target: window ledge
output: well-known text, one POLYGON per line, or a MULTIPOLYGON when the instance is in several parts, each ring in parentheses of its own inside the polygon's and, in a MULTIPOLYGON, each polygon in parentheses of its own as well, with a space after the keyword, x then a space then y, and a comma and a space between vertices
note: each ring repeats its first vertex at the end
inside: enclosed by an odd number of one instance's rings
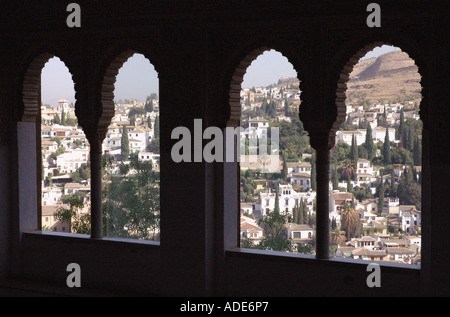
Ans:
POLYGON ((420 266, 407 264, 382 261, 374 261, 351 259, 345 258, 331 257, 328 259, 318 259, 313 255, 297 253, 293 253, 280 251, 269 251, 246 248, 234 248, 226 251, 226 255, 231 257, 263 260, 287 262, 296 262, 308 264, 331 266, 341 266, 339 265, 347 266, 366 267, 370 264, 374 263, 379 265, 381 267, 390 270, 408 270, 420 272, 420 266))
POLYGON ((101 238, 92 238, 88 235, 71 233, 67 233, 35 230, 37 231, 23 232, 23 236, 25 237, 29 236, 34 238, 45 239, 55 239, 66 240, 71 242, 84 243, 91 243, 107 245, 118 245, 122 244, 131 245, 138 245, 147 246, 153 248, 159 248, 160 244, 160 241, 145 240, 141 240, 126 238, 103 237, 101 238))

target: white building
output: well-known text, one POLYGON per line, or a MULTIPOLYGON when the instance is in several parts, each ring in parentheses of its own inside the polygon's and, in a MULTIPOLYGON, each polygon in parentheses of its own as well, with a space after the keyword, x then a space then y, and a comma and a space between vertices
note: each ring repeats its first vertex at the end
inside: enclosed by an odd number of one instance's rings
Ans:
MULTIPOLYGON (((308 213, 312 211, 313 202, 315 198, 315 192, 297 192, 293 189, 291 183, 286 185, 279 185, 278 192, 279 208, 281 214, 288 214, 292 215, 294 207, 300 204, 300 199, 304 199, 306 201, 308 209, 308 213)), ((260 205, 261 215, 264 216, 271 212, 273 212, 275 208, 275 201, 276 193, 270 191, 270 188, 268 193, 260 193, 260 205)))
POLYGON ((405 205, 400 205, 399 208, 399 216, 401 220, 401 227, 403 232, 407 232, 411 234, 415 233, 416 227, 420 227, 421 225, 421 212, 416 209, 415 206, 405 205))
POLYGON ((309 191, 311 188, 311 174, 310 174, 306 172, 298 172, 296 173, 292 173, 290 178, 290 182, 295 185, 298 185, 303 189, 307 191, 309 191))
POLYGON ((263 229, 259 226, 257 224, 255 220, 249 217, 248 217, 241 215, 240 220, 240 235, 241 239, 246 238, 253 242, 253 244, 258 245, 261 240, 263 237, 263 229))
POLYGON ((150 152, 139 152, 138 156, 138 160, 143 161, 151 161, 153 166, 154 171, 155 170, 159 170, 159 168, 160 154, 158 154, 150 152))
POLYGON ((262 138, 262 137, 267 138, 267 129, 269 128, 269 124, 268 120, 265 119, 260 117, 256 117, 254 118, 249 118, 248 123, 248 128, 243 131, 241 131, 241 138, 255 139, 262 138))
MULTIPOLYGON (((367 129, 358 129, 356 130, 348 131, 338 130, 336 133, 335 143, 337 144, 340 140, 341 141, 349 145, 353 144, 352 143, 352 138, 354 134, 356 140, 356 144, 359 146, 365 142, 367 129)), ((384 143, 386 132, 386 128, 382 127, 373 127, 372 130, 372 138, 374 143, 380 142, 384 143)), ((395 141, 395 128, 388 128, 389 140, 393 142, 395 141)))
POLYGON ((334 218, 338 227, 340 227, 341 222, 340 219, 340 214, 346 204, 351 203, 354 199, 354 197, 352 193, 344 192, 333 192, 329 194, 329 219, 331 220, 334 218))
POLYGON ((53 186, 49 186, 47 187, 43 187, 42 190, 42 196, 41 201, 43 206, 54 205, 55 205, 60 202, 60 200, 62 193, 61 187, 53 186))
POLYGON ((374 172, 373 167, 369 160, 365 159, 358 159, 356 171, 356 180, 355 185, 360 186, 364 184, 369 184, 375 181, 376 181, 376 175, 374 172))
POLYGON ((336 136, 335 140, 336 144, 340 141, 341 141, 349 145, 351 145, 353 136, 355 136, 356 142, 358 146, 364 143, 365 141, 366 134, 366 130, 362 129, 357 129, 359 130, 347 131, 339 130, 336 132, 336 136))
MULTIPOLYGON (((375 143, 379 142, 384 143, 385 138, 386 134, 386 128, 384 127, 374 127, 376 128, 372 129, 372 134, 373 140, 375 143)), ((388 128, 389 140, 391 141, 395 141, 395 129, 393 128, 388 128)))
POLYGON ((289 178, 290 176, 291 178, 292 174, 300 172, 308 173, 310 176, 311 172, 311 164, 308 162, 287 162, 286 164, 287 166, 288 172, 287 174, 289 178))
POLYGON ((65 152, 57 156, 56 161, 56 165, 59 170, 59 172, 63 174, 68 173, 72 173, 78 169, 83 164, 87 164, 89 156, 89 149, 74 149, 65 152))
POLYGON ((315 234, 315 230, 310 226, 305 224, 287 223, 286 225, 285 223, 286 233, 287 239, 292 243, 311 241, 315 234))

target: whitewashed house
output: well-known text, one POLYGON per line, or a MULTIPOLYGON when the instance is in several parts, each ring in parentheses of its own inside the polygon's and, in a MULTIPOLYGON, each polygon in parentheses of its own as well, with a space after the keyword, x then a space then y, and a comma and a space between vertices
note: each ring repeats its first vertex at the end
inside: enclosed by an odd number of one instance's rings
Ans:
POLYGON ((241 239, 246 238, 253 242, 253 244, 258 245, 261 240, 263 237, 263 229, 259 226, 257 224, 255 220, 249 217, 241 215, 240 220, 240 237, 241 239))
POLYGON ((416 227, 421 227, 421 212, 416 209, 415 206, 411 205, 400 205, 399 208, 399 215, 401 222, 401 227, 402 231, 411 234, 415 233, 416 229, 416 227))
MULTIPOLYGON (((300 199, 304 199, 307 204, 308 211, 311 212, 312 208, 313 201, 315 197, 315 192, 297 192, 292 188, 292 184, 288 184, 286 185, 279 185, 278 191, 279 207, 281 214, 287 214, 292 215, 294 207, 300 204, 300 199)), ((264 216, 274 211, 275 207, 275 201, 276 193, 269 189, 269 193, 260 193, 260 205, 261 215, 264 216)))
POLYGON ((287 223, 286 225, 285 223, 286 235, 287 239, 292 243, 304 242, 311 241, 315 234, 315 230, 310 226, 305 224, 287 223))

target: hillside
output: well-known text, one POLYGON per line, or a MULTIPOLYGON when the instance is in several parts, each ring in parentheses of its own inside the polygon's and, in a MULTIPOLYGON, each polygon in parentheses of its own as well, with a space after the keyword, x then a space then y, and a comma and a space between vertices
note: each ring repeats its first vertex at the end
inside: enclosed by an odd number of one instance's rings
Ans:
POLYGON ((356 104, 363 104, 365 99, 372 103, 381 101, 385 102, 408 101, 420 101, 421 95, 420 77, 417 67, 414 62, 406 53, 399 51, 393 51, 374 58, 363 60, 356 64, 350 76, 350 80, 347 84, 347 104, 351 105, 356 104))

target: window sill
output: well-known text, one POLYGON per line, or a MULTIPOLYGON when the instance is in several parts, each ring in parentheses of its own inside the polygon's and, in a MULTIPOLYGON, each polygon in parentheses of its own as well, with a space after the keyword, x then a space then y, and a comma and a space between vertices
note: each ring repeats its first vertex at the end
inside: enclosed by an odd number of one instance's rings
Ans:
POLYGON ((23 232, 24 237, 30 237, 42 239, 59 240, 65 240, 69 242, 86 243, 92 244, 115 245, 125 244, 128 245, 138 245, 147 246, 153 248, 159 248, 160 244, 160 241, 145 240, 141 240, 126 238, 105 237, 99 238, 91 238, 90 235, 79 234, 58 232, 36 230, 36 231, 27 232, 23 232))
POLYGON ((293 262, 325 266, 345 266, 366 267, 370 264, 374 263, 379 265, 382 269, 386 268, 386 270, 409 270, 412 272, 420 272, 420 265, 415 265, 382 261, 373 261, 353 259, 345 258, 331 257, 328 259, 318 259, 313 255, 297 253, 293 253, 278 251, 269 251, 246 248, 234 248, 226 251, 226 255, 232 257, 236 258, 274 261, 281 262, 293 262))

